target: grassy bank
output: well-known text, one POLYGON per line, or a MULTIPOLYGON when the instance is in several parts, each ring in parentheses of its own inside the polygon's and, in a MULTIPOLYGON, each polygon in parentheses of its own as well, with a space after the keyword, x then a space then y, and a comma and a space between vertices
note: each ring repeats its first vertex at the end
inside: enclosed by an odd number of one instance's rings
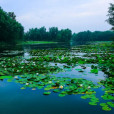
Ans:
POLYGON ((57 43, 57 42, 45 41, 25 41, 27 42, 22 42, 22 44, 50 44, 57 43))

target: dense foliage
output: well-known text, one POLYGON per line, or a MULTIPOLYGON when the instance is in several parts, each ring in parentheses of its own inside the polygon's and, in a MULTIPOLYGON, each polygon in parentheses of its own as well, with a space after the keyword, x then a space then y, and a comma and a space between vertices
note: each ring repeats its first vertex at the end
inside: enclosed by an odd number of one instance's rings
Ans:
POLYGON ((108 20, 107 20, 110 25, 112 25, 112 30, 114 30, 114 4, 111 3, 109 8, 108 15, 109 16, 108 20))
POLYGON ((112 41, 112 40, 114 36, 114 32, 110 31, 106 31, 102 32, 98 31, 93 32, 89 31, 83 31, 85 32, 80 32, 77 34, 74 33, 72 37, 72 41, 75 42, 81 42, 82 43, 90 41, 112 41))
POLYGON ((34 41, 50 41, 65 42, 70 42, 72 35, 72 34, 71 30, 67 29, 58 30, 58 28, 57 27, 53 27, 49 28, 49 32, 48 30, 47 32, 45 27, 40 27, 42 28, 37 29, 39 28, 29 29, 30 30, 26 33, 25 34, 25 40, 27 41, 31 41, 29 40, 34 41))
POLYGON ((14 43, 14 44, 18 42, 18 41, 22 41, 24 32, 24 29, 22 25, 15 20, 15 16, 16 17, 14 13, 12 12, 6 13, 8 12, 3 11, 3 10, 0 6, 0 42, 3 43, 12 43, 10 44, 14 43))
POLYGON ((47 32, 45 27, 40 27, 42 28, 37 29, 39 28, 29 29, 30 30, 26 33, 25 34, 25 41, 49 41, 64 42, 70 42, 72 38, 73 43, 74 42, 80 42, 82 43, 90 41, 112 41, 114 36, 114 32, 110 31, 103 31, 105 32, 97 31, 93 32, 89 31, 80 32, 76 34, 77 33, 72 34, 71 30, 67 29, 58 30, 58 28, 57 27, 53 27, 49 28, 49 32, 48 30, 47 32))

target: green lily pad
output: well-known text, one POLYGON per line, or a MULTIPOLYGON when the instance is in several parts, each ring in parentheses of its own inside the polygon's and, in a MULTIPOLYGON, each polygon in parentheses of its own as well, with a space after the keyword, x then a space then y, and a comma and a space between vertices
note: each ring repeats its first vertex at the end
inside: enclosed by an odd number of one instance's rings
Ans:
POLYGON ((89 102, 90 105, 97 105, 97 103, 95 102, 89 102))
POLYGON ((91 69, 91 73, 99 74, 98 73, 98 69, 91 69))
POLYGON ((112 111, 110 110, 112 109, 107 106, 104 106, 103 105, 102 110, 108 111, 112 111))
POLYGON ((57 93, 61 91, 60 89, 54 89, 53 92, 57 93))
POLYGON ((105 103, 100 103, 100 106, 109 106, 105 103))
POLYGON ((41 89, 45 86, 39 86, 36 88, 41 89))
POLYGON ((45 92, 42 94, 46 95, 50 95, 52 93, 50 92, 45 92))
POLYGON ((4 76, 5 74, 1 72, 0 71, 0 76, 4 76))
POLYGON ((6 82, 12 82, 14 80, 11 78, 6 80, 8 81, 6 82))
POLYGON ((85 96, 81 96, 82 99, 87 99, 87 97, 85 96))
POLYGON ((112 107, 114 107, 114 103, 110 102, 107 102, 108 105, 112 107))
POLYGON ((12 78, 12 76, 0 76, 0 79, 8 79, 12 78))
POLYGON ((80 71, 83 69, 76 69, 74 70, 80 71))
POLYGON ((19 88, 22 89, 22 90, 27 88, 24 87, 19 88))
POLYGON ((51 89, 52 88, 44 88, 44 90, 48 90, 47 91, 51 89))
POLYGON ((67 95, 64 94, 59 94, 59 97, 63 97, 67 95))

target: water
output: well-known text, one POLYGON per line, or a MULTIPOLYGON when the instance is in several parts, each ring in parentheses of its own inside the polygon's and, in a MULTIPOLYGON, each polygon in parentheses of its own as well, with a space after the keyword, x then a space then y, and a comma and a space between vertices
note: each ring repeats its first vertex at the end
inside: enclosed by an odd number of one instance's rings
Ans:
MULTIPOLYGON (((47 96, 42 95, 43 91, 44 90, 39 90, 33 91, 29 88, 25 89, 26 90, 22 90, 21 91, 20 86, 22 86, 12 82, 10 83, 8 83, 5 81, 1 82, 0 83, 0 114, 77 114, 75 113, 82 114, 84 113, 89 114, 109 114, 113 114, 114 109, 113 111, 108 112, 101 110, 101 107, 97 106, 92 106, 88 104, 88 100, 84 100, 80 98, 80 95, 71 95, 60 98, 56 93, 52 93, 51 95, 47 96)), ((98 94, 102 94, 104 93, 100 90, 98 90, 98 94)))
MULTIPOLYGON (((114 109, 113 109, 110 111, 103 111, 101 107, 99 105, 93 106, 88 104, 89 100, 87 98, 86 100, 79 98, 83 95, 68 95, 64 97, 60 97, 59 98, 58 93, 53 93, 53 91, 50 95, 46 96, 43 95, 44 89, 39 89, 33 90, 30 88, 29 87, 25 89, 24 90, 20 89, 23 85, 23 84, 16 83, 14 80, 10 82, 9 83, 7 79, 3 79, 5 80, 0 80, 0 114, 85 114, 112 114, 114 113, 114 109)), ((83 78, 94 82, 96 85, 99 80, 100 79, 105 80, 105 75, 101 70, 97 75, 95 74, 89 73, 91 64, 86 65, 87 68, 85 69, 83 74, 74 69, 79 69, 82 67, 80 66, 76 66, 73 68, 69 70, 70 69, 66 69, 63 73, 62 71, 58 73, 54 73, 52 74, 58 77, 62 77, 79 78, 83 78)), ((3 49, 1 49, 1 53, 0 56, 3 57, 9 56, 13 56, 13 57, 18 55, 26 59, 31 57, 31 55, 29 53, 30 50, 37 49, 45 49, 49 48, 50 49, 52 48, 65 47, 65 45, 59 45, 55 44, 50 46, 49 44, 47 45, 39 45, 19 46, 14 48, 14 47, 3 49)), ((94 90, 96 91, 96 95, 99 99, 101 103, 102 101, 101 97, 104 93, 104 91, 102 91, 102 87, 94 90)), ((62 68, 63 68, 63 65, 65 64, 56 63, 62 68)), ((67 48, 72 48, 69 46, 67 46, 67 48)), ((49 63, 52 65, 53 65, 53 63, 49 63)))

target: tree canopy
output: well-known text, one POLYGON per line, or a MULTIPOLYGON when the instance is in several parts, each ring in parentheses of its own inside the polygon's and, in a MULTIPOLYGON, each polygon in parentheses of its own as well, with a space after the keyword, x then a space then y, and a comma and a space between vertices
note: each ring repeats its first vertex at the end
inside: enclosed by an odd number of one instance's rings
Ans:
POLYGON ((76 34, 75 32, 72 36, 72 41, 76 43, 77 42, 79 42, 83 44, 84 43, 90 41, 88 42, 93 41, 112 41, 113 40, 114 32, 112 31, 103 31, 105 32, 97 31, 93 32, 89 31, 83 31, 85 32, 80 32, 76 34))
POLYGON ((58 30, 58 28, 57 27, 53 27, 49 28, 49 32, 48 30, 47 32, 45 27, 40 27, 42 28, 37 29, 39 28, 35 28, 29 29, 29 31, 25 33, 25 41, 31 41, 29 40, 36 41, 49 41, 64 42, 70 42, 72 37, 72 31, 70 29, 66 29, 58 30))
POLYGON ((108 20, 107 20, 110 25, 112 25, 112 30, 114 30, 114 4, 111 3, 108 11, 108 18, 109 16, 108 20))
POLYGON ((24 33, 24 29, 22 25, 18 22, 16 21, 16 17, 14 13, 12 12, 6 13, 8 12, 3 11, 3 10, 0 6, 0 42, 10 43, 14 43, 15 44, 17 42, 22 40, 23 38, 24 33))

